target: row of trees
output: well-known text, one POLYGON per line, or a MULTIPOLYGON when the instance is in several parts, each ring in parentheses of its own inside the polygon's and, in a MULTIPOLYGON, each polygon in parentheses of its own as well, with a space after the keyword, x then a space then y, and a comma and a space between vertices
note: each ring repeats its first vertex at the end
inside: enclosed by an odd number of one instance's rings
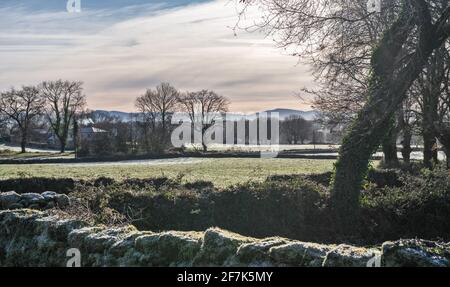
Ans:
MULTIPOLYGON (((208 146, 205 140, 205 132, 218 120, 222 120, 221 115, 228 111, 229 103, 228 99, 212 91, 206 90, 182 93, 168 83, 162 83, 153 89, 148 89, 143 95, 138 97, 135 102, 137 113, 131 113, 128 120, 98 111, 85 111, 86 100, 81 82, 75 82, 58 80, 44 82, 36 86, 24 86, 20 89, 11 89, 1 94, 0 103, 0 119, 20 136, 22 152, 25 152, 31 134, 36 130, 49 130, 51 135, 60 145, 60 149, 63 153, 70 140, 80 156, 92 155, 96 156, 135 153, 161 153, 171 147, 171 132, 178 126, 178 122, 172 123, 173 115, 180 112, 182 116, 179 120, 191 122, 192 126, 201 137, 203 151, 207 151, 208 146)), ((298 116, 290 116, 281 122, 280 136, 282 141, 292 144, 303 143, 314 138, 313 133, 313 123, 305 120, 298 116)), ((241 135, 235 134, 235 142, 249 142, 248 135, 241 135)), ((251 121, 245 120, 239 124, 249 127, 251 121)))
MULTIPOLYGON (((181 117, 172 120, 174 114, 169 111, 164 126, 159 112, 146 112, 130 113, 127 119, 102 111, 88 111, 82 116, 84 122, 101 132, 96 133, 91 139, 80 141, 79 156, 86 156, 90 155, 99 156, 105 156, 150 153, 161 153, 172 148, 169 135, 181 125, 179 119, 193 123, 191 118, 194 118, 194 124, 190 127, 191 135, 179 140, 187 143, 201 143, 195 140, 194 131, 203 137, 209 138, 201 131, 210 127, 213 123, 212 119, 216 121, 220 120, 224 128, 222 138, 224 144, 253 144, 255 139, 250 139, 251 132, 249 127, 258 127, 258 122, 256 118, 233 117, 229 119, 219 118, 220 113, 214 116, 202 117, 200 113, 191 113, 190 117, 188 113, 182 112, 181 117), (243 127, 243 130, 238 131, 237 127, 243 127), (233 127, 233 134, 228 128, 233 127)), ((292 115, 280 122, 279 137, 281 144, 302 144, 307 141, 318 143, 326 139, 317 130, 317 126, 312 122, 305 120, 301 117, 292 115)), ((207 152, 208 144, 207 139, 200 148, 207 152)), ((142 105, 142 96, 135 102, 142 105)), ((271 127, 267 126, 267 132, 271 134, 271 127)), ((182 107, 173 110, 181 111, 182 107)))
MULTIPOLYGON (((182 93, 168 83, 162 83, 154 89, 148 89, 145 94, 137 98, 135 103, 136 107, 143 119, 140 126, 142 133, 142 146, 149 151, 160 150, 167 147, 173 127, 171 124, 172 116, 175 112, 180 112, 186 115, 184 120, 189 120, 194 126, 198 128, 202 138, 202 145, 203 151, 207 151, 207 145, 204 141, 206 131, 211 127, 221 114, 227 112, 229 107, 229 100, 213 91, 207 90, 202 90, 195 92, 188 92, 182 93)), ((281 122, 281 128, 280 132, 283 140, 291 144, 304 144, 306 140, 311 140, 313 132, 313 123, 295 115, 292 115, 281 122)))
MULTIPOLYGON (((190 92, 182 93, 168 83, 162 83, 154 89, 148 89, 145 94, 136 99, 136 106, 143 118, 142 126, 144 143, 142 144, 149 149, 155 148, 159 150, 168 146, 170 138, 172 115, 176 112, 184 112, 193 125, 200 127, 203 140, 206 131, 214 122, 219 115, 228 111, 229 104, 229 100, 223 96, 219 95, 213 91, 207 90, 203 90, 196 92, 190 92)), ((202 147, 205 152, 208 147, 202 139, 202 147)))
POLYGON ((51 130, 60 143, 60 148, 61 152, 65 152, 71 126, 75 121, 76 115, 84 109, 86 103, 81 82, 75 82, 59 80, 55 81, 46 81, 36 86, 24 86, 19 89, 13 88, 0 94, 0 116, 3 120, 3 125, 12 125, 19 131, 21 139, 21 151, 25 153, 30 130, 45 121, 50 126, 51 130))
POLYGON ((281 122, 280 136, 284 142, 285 139, 288 144, 304 144, 306 140, 311 140, 316 144, 316 140, 314 134, 314 130, 313 123, 304 119, 303 117, 295 115, 289 115, 285 120, 281 122))

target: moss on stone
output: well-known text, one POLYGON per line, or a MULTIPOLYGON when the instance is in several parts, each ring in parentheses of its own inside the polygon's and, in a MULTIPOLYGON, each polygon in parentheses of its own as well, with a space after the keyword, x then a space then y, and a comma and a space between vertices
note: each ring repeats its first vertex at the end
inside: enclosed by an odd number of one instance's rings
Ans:
MULTIPOLYGON (((329 266, 365 266, 367 261, 380 254, 379 248, 365 248, 346 245, 327 245, 294 241, 282 238, 257 239, 243 236, 216 228, 209 229, 205 232, 189 232, 171 231, 156 233, 150 231, 142 232, 131 226, 111 228, 104 226, 91 226, 85 222, 73 220, 62 220, 54 216, 48 216, 42 212, 27 210, 0 211, 0 266, 65 266, 67 260, 66 253, 68 249, 76 248, 80 249, 82 266, 254 266, 306 266, 310 267, 329 266)), ((450 266, 450 249, 448 244, 421 240, 401 240, 383 244, 381 251, 382 262, 386 266, 450 266)))
POLYGON ((314 243, 296 242, 292 242, 284 245, 273 247, 269 250, 269 254, 272 259, 277 262, 283 263, 287 266, 308 267, 318 267, 322 266, 322 263, 325 258, 326 254, 335 247, 331 245, 323 245, 314 243))
POLYGON ((260 267, 265 266, 273 266, 277 264, 271 260, 269 254, 269 250, 274 247, 286 244, 290 242, 290 240, 282 238, 268 238, 260 241, 243 244, 238 248, 236 256, 239 261, 245 264, 252 266, 256 266, 260 267))
POLYGON ((325 258, 322 267, 337 267, 341 266, 352 267, 366 267, 368 262, 376 256, 380 256, 381 252, 377 249, 372 248, 368 248, 356 247, 348 245, 343 244, 338 246, 334 249, 328 252, 325 258))
POLYGON ((203 242, 200 254, 195 258, 195 265, 203 266, 207 265, 211 265, 211 266, 228 264, 235 265, 233 262, 235 258, 236 253, 240 245, 257 240, 253 238, 247 237, 224 230, 217 228, 210 228, 204 233, 203 242))
POLYGON ((450 246, 447 244, 415 239, 409 240, 401 240, 394 242, 386 242, 382 245, 383 257, 383 264, 388 267, 450 267, 450 246))
POLYGON ((140 259, 141 263, 147 266, 185 266, 190 264, 200 249, 201 243, 198 236, 192 233, 174 232, 162 232, 164 233, 159 233, 144 235, 137 237, 135 241, 135 249, 143 254, 142 258, 140 259))

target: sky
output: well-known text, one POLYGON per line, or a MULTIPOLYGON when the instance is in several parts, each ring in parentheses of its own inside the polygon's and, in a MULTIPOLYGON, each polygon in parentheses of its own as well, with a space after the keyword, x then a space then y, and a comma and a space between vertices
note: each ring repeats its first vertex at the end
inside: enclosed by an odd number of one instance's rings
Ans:
MULTIPOLYGON (((83 81, 89 109, 133 111, 135 98, 161 82, 169 82, 181 91, 212 90, 230 99, 232 112, 253 112, 275 108, 310 109, 309 104, 296 96, 300 89, 313 86, 310 68, 285 51, 276 48, 273 40, 261 32, 250 33, 239 29, 235 35, 232 28, 238 20, 237 13, 239 7, 236 0, 81 0, 81 13, 69 13, 66 8, 67 0, 0 0, 0 90, 23 85, 37 84, 45 80, 67 79, 83 81)), ((251 23, 259 16, 258 11, 252 9, 247 15, 244 23, 251 23)))

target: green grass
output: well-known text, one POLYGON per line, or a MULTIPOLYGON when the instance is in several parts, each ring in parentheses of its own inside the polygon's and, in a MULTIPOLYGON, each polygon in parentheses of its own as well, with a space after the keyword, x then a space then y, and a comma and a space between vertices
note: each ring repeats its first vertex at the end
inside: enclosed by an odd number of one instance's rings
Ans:
POLYGON ((74 154, 70 152, 62 153, 40 152, 29 152, 23 153, 11 150, 0 150, 0 159, 23 159, 44 158, 51 158, 70 157, 74 157, 74 154))
POLYGON ((199 180, 212 181, 217 187, 224 187, 235 184, 250 181, 260 181, 272 175, 321 173, 331 171, 333 167, 334 160, 290 159, 261 159, 239 158, 225 158, 221 159, 204 159, 200 161, 191 163, 177 164, 145 165, 134 165, 118 166, 120 165, 94 166, 90 165, 84 166, 51 164, 41 165, 0 165, 0 179, 24 177, 53 177, 57 178, 66 177, 77 179, 90 179, 97 178, 102 176, 114 178, 118 180, 129 178, 147 178, 163 176, 174 177, 180 175, 184 175, 184 180, 188 182, 199 180))

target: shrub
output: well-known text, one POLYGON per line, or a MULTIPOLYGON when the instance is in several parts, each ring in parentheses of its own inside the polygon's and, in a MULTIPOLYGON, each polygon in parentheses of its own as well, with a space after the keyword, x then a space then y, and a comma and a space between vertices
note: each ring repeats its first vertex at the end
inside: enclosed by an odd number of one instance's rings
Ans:
POLYGON ((258 237, 281 236, 307 241, 329 242, 336 241, 351 241, 362 244, 373 243, 401 238, 421 237, 427 239, 435 239, 439 237, 450 239, 450 180, 447 172, 443 170, 423 173, 419 176, 392 170, 370 171, 368 178, 370 183, 362 194, 360 218, 355 218, 355 233, 345 238, 337 238, 335 233, 332 214, 327 207, 329 198, 327 187, 310 179, 323 182, 328 175, 272 177, 261 183, 251 182, 221 190, 213 188, 210 183, 200 182, 183 185, 175 183, 165 185, 155 184, 152 180, 150 185, 138 187, 134 186, 127 188, 116 186, 115 191, 110 192, 110 206, 121 213, 133 215, 135 225, 140 229, 163 230, 171 229, 182 230, 203 230, 212 226, 216 226, 246 235, 258 237))
POLYGON ((214 216, 214 221, 220 227, 227 229, 234 230, 239 233, 260 237, 277 235, 288 237, 298 237, 300 233, 304 239, 312 239, 317 236, 315 235, 316 227, 321 225, 322 211, 326 201, 327 192, 325 188, 309 181, 303 180, 294 180, 283 182, 270 180, 262 183, 250 183, 236 186, 218 193, 214 194, 215 209, 214 216))
POLYGON ((0 192, 15 191, 18 193, 41 193, 49 190, 58 192, 66 194, 70 192, 74 189, 75 185, 75 180, 68 178, 28 178, 24 177, 24 178, 9 179, 0 181, 0 192))
POLYGON ((442 169, 438 169, 434 171, 429 171, 423 170, 421 176, 417 176, 404 174, 400 186, 378 188, 373 186, 364 192, 362 198, 361 232, 360 236, 367 239, 375 237, 384 240, 391 240, 400 238, 410 238, 417 237, 429 239, 445 238, 450 239, 450 189, 450 181, 448 171, 442 169))
POLYGON ((130 186, 133 186, 141 188, 149 187, 153 187, 157 190, 159 190, 165 187, 174 188, 179 186, 181 181, 181 178, 177 178, 173 179, 166 177, 157 177, 159 178, 139 179, 127 179, 123 181, 123 184, 130 186))
POLYGON ((272 176, 267 179, 267 181, 276 181, 283 182, 295 180, 308 180, 324 186, 329 186, 332 176, 332 172, 325 172, 327 173, 318 174, 298 175, 299 174, 293 175, 278 175, 272 176))
POLYGON ((313 182, 301 179, 294 179, 288 182, 272 181, 268 180, 262 183, 249 183, 239 185, 222 190, 215 189, 211 183, 202 181, 183 185, 176 181, 161 178, 152 180, 138 181, 128 181, 105 186, 84 185, 71 195, 87 201, 92 210, 102 213, 101 209, 106 207, 114 209, 128 218, 137 228, 145 230, 204 230, 210 227, 217 226, 247 235, 266 237, 267 236, 281 236, 311 240, 319 238, 323 233, 322 229, 326 225, 321 222, 324 208, 328 195, 324 187, 313 182))
POLYGON ((116 181, 114 179, 105 177, 100 177, 93 181, 94 186, 98 187, 99 186, 104 186, 113 185, 116 181))
POLYGON ((377 187, 381 188, 386 187, 399 187, 403 185, 403 183, 400 179, 401 175, 400 176, 401 172, 397 170, 393 169, 384 169, 378 170, 374 169, 370 169, 368 173, 367 178, 366 180, 370 183, 373 183, 377 185, 377 187))
POLYGON ((208 181, 204 181, 200 180, 201 181, 189 182, 185 184, 184 183, 184 187, 191 190, 203 190, 208 189, 210 190, 214 189, 214 185, 213 183, 208 181))

